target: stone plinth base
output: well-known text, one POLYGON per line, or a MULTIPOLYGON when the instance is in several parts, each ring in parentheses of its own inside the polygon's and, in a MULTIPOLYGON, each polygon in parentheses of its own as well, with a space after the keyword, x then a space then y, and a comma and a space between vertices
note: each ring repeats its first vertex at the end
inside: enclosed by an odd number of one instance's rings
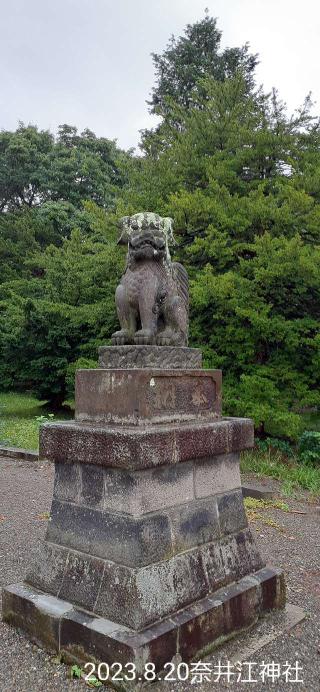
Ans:
POLYGON ((96 616, 106 618, 138 631, 176 613, 189 605, 215 593, 219 589, 254 573, 265 566, 248 527, 242 499, 238 450, 251 445, 253 430, 251 421, 244 419, 222 419, 185 424, 151 425, 144 427, 99 425, 95 423, 50 424, 43 427, 41 433, 41 455, 55 462, 55 481, 51 515, 46 537, 27 573, 26 582, 32 587, 72 603, 96 616))
POLYGON ((190 370, 132 369, 121 369, 113 370, 100 368, 80 370, 76 372, 76 421, 111 423, 123 425, 151 425, 161 423, 217 419, 221 416, 221 391, 222 379, 220 370, 190 370))
POLYGON ((45 541, 38 548, 38 553, 30 563, 24 584, 4 589, 4 618, 27 631, 38 642, 83 663, 92 658, 110 665, 132 663, 142 681, 146 662, 154 665, 157 672, 177 654, 188 661, 253 623, 266 610, 285 605, 283 572, 266 569, 249 528, 242 498, 239 463, 240 451, 253 446, 253 424, 249 419, 221 418, 221 371, 200 371, 201 355, 197 350, 185 348, 114 346, 100 350, 100 368, 78 372, 76 380, 76 421, 42 425, 39 456, 55 463, 55 480, 52 507, 45 541))
POLYGON ((141 368, 145 369, 154 368, 159 368, 163 370, 180 369, 200 369, 202 366, 202 354, 200 349, 184 347, 145 345, 126 345, 122 346, 104 346, 99 348, 99 367, 110 369, 130 369, 141 368))
POLYGON ((285 589, 283 573, 278 569, 264 568, 241 580, 217 591, 211 597, 207 597, 138 632, 104 618, 98 617, 76 608, 69 602, 45 594, 25 584, 19 584, 3 589, 3 616, 6 621, 25 630, 35 642, 53 651, 61 652, 64 660, 77 662, 81 665, 88 661, 103 662, 110 666, 116 662, 120 664, 122 671, 119 675, 120 680, 110 680, 112 684, 128 690, 140 682, 145 682, 146 663, 153 663, 157 679, 163 679, 162 669, 178 653, 185 662, 205 655, 218 644, 255 623, 260 615, 269 610, 283 607, 285 603, 285 589), (134 665, 135 681, 124 678, 128 671, 124 666, 129 662, 134 665))
POLYGON ((139 470, 161 466, 175 466, 190 460, 210 459, 215 456, 243 450, 253 447, 254 435, 253 424, 251 420, 243 418, 223 418, 214 421, 210 420, 143 426, 127 426, 103 425, 78 421, 50 423, 41 425, 39 451, 39 458, 70 465, 76 463, 135 470, 139 470))
MULTIPOLYGON (((94 556, 87 551, 101 553, 104 548, 100 538, 100 545, 94 548, 99 538, 92 525, 88 529, 88 536, 84 536, 80 528, 85 525, 79 512, 76 517, 77 522, 72 522, 76 534, 71 536, 70 512, 59 520, 59 513, 63 510, 61 505, 53 511, 52 521, 53 527, 48 529, 49 538, 40 548, 26 575, 26 582, 32 587, 70 602, 92 614, 113 620, 137 631, 175 613, 190 604, 214 594, 216 590, 253 573, 262 568, 264 564, 255 545, 250 531, 246 529, 234 535, 172 555, 168 533, 158 549, 155 542, 161 543, 161 536, 147 526, 144 530, 139 527, 132 531, 131 542, 125 535, 122 558, 119 540, 119 528, 114 532, 113 541, 115 545, 113 553, 121 563, 106 557, 94 556), (151 545, 144 538, 145 531, 150 533, 151 545), (170 555, 170 559, 163 559, 165 546, 170 555), (132 563, 139 561, 144 565, 134 567, 132 563), (64 544, 60 546, 52 540, 64 544)), ((195 541, 197 535, 209 533, 210 525, 201 532, 199 522, 210 522, 209 512, 197 512, 189 511, 184 526, 189 525, 192 535, 184 537, 181 524, 177 528, 185 543, 195 541)), ((218 529, 214 522, 212 534, 218 529)), ((108 549, 109 556, 112 549, 108 549)))

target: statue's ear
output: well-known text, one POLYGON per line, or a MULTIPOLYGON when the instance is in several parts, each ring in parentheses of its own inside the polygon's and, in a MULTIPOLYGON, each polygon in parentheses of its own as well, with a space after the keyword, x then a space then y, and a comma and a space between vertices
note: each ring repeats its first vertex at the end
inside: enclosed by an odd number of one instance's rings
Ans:
POLYGON ((122 217, 119 223, 119 227, 120 233, 117 243, 118 244, 127 244, 129 240, 129 226, 128 222, 130 217, 126 216, 127 217, 122 217))
POLYGON ((174 237, 173 232, 173 219, 169 217, 164 217, 163 220, 163 225, 164 229, 167 239, 168 245, 173 245, 173 246, 177 245, 177 243, 174 237))
POLYGON ((129 240, 129 236, 127 230, 123 230, 125 231, 122 231, 117 241, 117 244, 127 244, 129 240))

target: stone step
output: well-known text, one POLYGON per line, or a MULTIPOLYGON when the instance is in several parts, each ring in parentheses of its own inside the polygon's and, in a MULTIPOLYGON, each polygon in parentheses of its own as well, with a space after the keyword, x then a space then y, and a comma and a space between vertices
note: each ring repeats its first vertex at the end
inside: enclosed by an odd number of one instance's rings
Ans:
POLYGON ((126 690, 135 689, 142 680, 146 681, 145 674, 152 664, 158 679, 163 679, 163 670, 168 673, 168 666, 177 654, 185 661, 201 658, 217 645, 254 624, 261 615, 270 610, 285 607, 285 584, 282 570, 267 567, 222 588, 213 595, 208 595, 167 618, 141 630, 137 631, 105 618, 95 616, 73 606, 70 602, 46 594, 23 583, 5 588, 3 594, 3 616, 6 621, 26 631, 32 640, 52 651, 60 652, 66 661, 76 662, 81 666, 92 658, 96 663, 103 662, 109 666, 118 662, 122 671, 122 681, 112 680, 113 686, 123 689, 123 681, 126 690), (130 662, 135 673, 132 680, 125 677, 126 666, 130 662))

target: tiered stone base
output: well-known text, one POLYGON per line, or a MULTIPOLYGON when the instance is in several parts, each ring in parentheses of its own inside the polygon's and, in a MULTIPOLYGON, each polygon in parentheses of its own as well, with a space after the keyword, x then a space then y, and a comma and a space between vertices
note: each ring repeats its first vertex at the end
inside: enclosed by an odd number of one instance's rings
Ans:
POLYGON ((197 350, 153 347, 111 347, 100 352, 102 368, 78 372, 76 382, 76 421, 47 424, 42 427, 40 439, 40 456, 55 463, 54 494, 46 538, 31 563, 24 583, 5 588, 3 598, 3 615, 6 620, 25 629, 35 641, 82 663, 92 659, 109 664, 134 664, 137 676, 143 679, 145 663, 151 662, 158 673, 177 653, 187 662, 253 623, 264 611, 284 606, 285 597, 282 571, 266 568, 248 526, 242 498, 238 453, 253 444, 253 424, 249 419, 221 418, 221 371, 200 371, 201 355, 197 350), (139 368, 147 360, 149 368, 139 368))
MULTIPOLYGON (((153 662, 159 680, 165 664, 179 653, 183 661, 189 661, 207 654, 216 646, 245 628, 252 626, 261 614, 268 610, 283 607, 285 603, 285 587, 282 570, 264 568, 232 584, 162 620, 138 632, 127 627, 76 608, 69 602, 50 596, 25 584, 19 584, 5 589, 3 597, 3 612, 6 620, 18 627, 22 627, 35 642, 53 651, 61 652, 65 660, 83 664, 88 661, 105 662, 110 666, 117 661, 123 668, 129 662, 134 664, 135 676, 132 686, 137 682, 143 680, 147 662, 153 662)), ((127 680, 125 689, 131 688, 127 680)))

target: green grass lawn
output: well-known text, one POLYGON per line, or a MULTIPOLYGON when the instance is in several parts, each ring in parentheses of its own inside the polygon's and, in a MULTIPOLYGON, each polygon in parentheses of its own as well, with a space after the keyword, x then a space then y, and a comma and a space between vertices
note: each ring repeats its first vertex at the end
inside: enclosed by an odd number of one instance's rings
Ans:
POLYGON ((41 401, 30 395, 17 393, 0 393, 0 445, 21 447, 31 450, 38 450, 39 425, 46 419, 60 420, 72 417, 73 413, 72 410, 64 409, 53 414, 50 411, 47 406, 47 402, 41 401))
POLYGON ((297 488, 302 488, 318 496, 320 495, 320 466, 310 466, 297 461, 294 457, 291 459, 287 459, 282 456, 280 452, 274 451, 270 454, 255 448, 256 449, 246 451, 241 454, 241 471, 244 473, 254 473, 265 476, 270 476, 282 482, 282 490, 284 494, 292 495, 297 488))

